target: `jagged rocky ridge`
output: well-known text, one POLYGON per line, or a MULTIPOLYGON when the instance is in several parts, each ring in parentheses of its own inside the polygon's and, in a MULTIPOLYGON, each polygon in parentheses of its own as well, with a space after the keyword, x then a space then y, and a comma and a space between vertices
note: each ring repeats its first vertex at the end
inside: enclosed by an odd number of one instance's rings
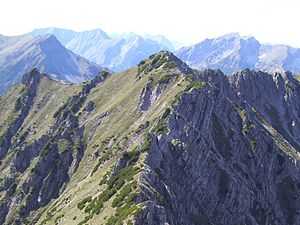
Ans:
MULTIPOLYGON (((89 84, 75 86, 55 84, 41 76, 36 93, 33 98, 42 111, 50 106, 41 104, 46 96, 53 95, 56 102, 62 93, 67 93, 64 100, 51 109, 49 130, 40 130, 42 122, 35 118, 40 114, 31 109, 27 116, 36 122, 28 129, 25 121, 11 140, 11 145, 3 156, 0 167, 1 171, 0 192, 2 197, 0 218, 2 223, 73 224, 253 224, 299 224, 299 197, 300 178, 298 174, 299 162, 299 104, 300 84, 290 73, 274 74, 244 70, 228 77, 218 70, 194 71, 169 52, 160 52, 143 61, 136 67, 119 74, 102 74, 89 84), (40 93, 43 81, 60 89, 44 94, 40 93)), ((8 92, 0 101, 1 105, 12 93, 8 92)), ((0 119, 0 127, 4 126, 0 119)))
POLYGON ((145 170, 141 176, 141 183, 145 184, 144 191, 144 201, 149 202, 146 209, 138 219, 137 224, 288 224, 298 224, 300 220, 299 215, 299 137, 299 84, 290 73, 273 75, 246 70, 232 76, 228 79, 219 71, 205 71, 202 79, 211 84, 198 91, 183 94, 180 103, 176 105, 167 125, 168 134, 163 136, 153 135, 146 162, 145 170))

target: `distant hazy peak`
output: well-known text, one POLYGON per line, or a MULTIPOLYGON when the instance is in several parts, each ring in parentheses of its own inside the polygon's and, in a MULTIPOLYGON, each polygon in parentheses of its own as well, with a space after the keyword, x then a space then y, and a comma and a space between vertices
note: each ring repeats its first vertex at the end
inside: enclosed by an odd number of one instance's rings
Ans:
POLYGON ((47 40, 51 41, 55 41, 59 42, 56 37, 55 35, 48 33, 50 34, 47 34, 39 36, 38 40, 41 42, 44 41, 49 41, 47 40))
POLYGON ((221 69, 224 73, 229 74, 248 68, 258 70, 262 70, 269 73, 280 72, 287 70, 297 73, 300 72, 300 49, 295 49, 285 45, 267 45, 261 44, 252 36, 242 36, 238 33, 231 33, 212 39, 206 39, 201 42, 191 46, 179 49, 175 54, 193 68, 201 70, 208 68, 221 69))
POLYGON ((227 34, 226 34, 219 37, 213 38, 211 39, 228 39, 233 38, 238 39, 242 39, 246 40, 247 39, 252 38, 256 39, 252 36, 248 35, 244 36, 239 34, 241 33, 236 32, 232 32, 227 34))
POLYGON ((69 33, 75 33, 75 31, 69 29, 65 29, 53 27, 49 27, 47 28, 37 28, 31 31, 29 34, 38 35, 51 34, 60 32, 69 33))
POLYGON ((96 29, 79 32, 57 28, 45 28, 43 29, 35 29, 30 34, 35 36, 50 33, 56 36, 56 37, 65 47, 82 56, 104 67, 110 68, 114 71, 120 71, 136 65, 140 61, 161 50, 168 50, 173 51, 175 48, 171 41, 161 35, 154 36, 150 35, 139 35, 132 32, 126 33, 108 35, 102 29, 96 29))
POLYGON ((1 36, 0 39, 0 81, 1 85, 0 90, 0 95, 1 95, 15 84, 21 81, 21 76, 26 72, 31 71, 32 68, 36 68, 40 71, 49 75, 53 79, 69 83, 77 83, 89 80, 96 76, 102 68, 95 64, 65 48, 53 34, 46 34, 42 36, 36 36, 26 35, 9 37, 1 36))
POLYGON ((69 34, 75 35, 79 33, 86 34, 93 34, 98 35, 100 34, 107 38, 110 38, 104 31, 99 28, 88 30, 86 30, 78 32, 68 29, 57 28, 55 27, 52 27, 48 28, 37 28, 31 31, 29 34, 34 35, 40 35, 51 34, 56 35, 60 33, 60 34, 65 35, 69 34))
POLYGON ((79 32, 76 32, 76 34, 89 35, 100 36, 105 39, 111 39, 107 33, 102 30, 98 28, 98 29, 87 30, 79 32))
POLYGON ((164 36, 162 35, 155 35, 145 34, 143 37, 146 39, 158 42, 159 43, 168 47, 169 49, 170 50, 174 51, 176 47, 175 47, 173 43, 164 36))

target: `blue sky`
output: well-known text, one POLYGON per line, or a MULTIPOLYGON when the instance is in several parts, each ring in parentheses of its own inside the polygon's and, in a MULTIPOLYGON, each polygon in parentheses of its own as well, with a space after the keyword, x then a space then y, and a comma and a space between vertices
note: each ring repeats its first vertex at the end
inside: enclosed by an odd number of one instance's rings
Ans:
POLYGON ((187 44, 196 43, 207 37, 214 37, 233 32, 238 32, 243 35, 252 35, 262 42, 288 44, 296 47, 300 47, 299 19, 300 1, 296 0, 186 0, 182 1, 170 0, 153 0, 149 1, 141 0, 109 0, 105 1, 99 0, 10 0, 1 2, 0 15, 0 33, 6 35, 16 35, 28 32, 34 28, 47 27, 59 27, 72 29, 78 31, 96 28, 100 28, 109 33, 120 32, 128 32, 132 31, 141 34, 145 33, 156 34, 162 34, 171 39, 178 40, 187 44))

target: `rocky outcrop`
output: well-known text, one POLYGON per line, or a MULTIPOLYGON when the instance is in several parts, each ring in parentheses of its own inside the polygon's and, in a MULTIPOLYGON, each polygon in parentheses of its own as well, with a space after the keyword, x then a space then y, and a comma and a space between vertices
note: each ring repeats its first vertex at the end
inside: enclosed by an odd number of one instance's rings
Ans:
POLYGON ((228 77, 234 89, 241 99, 257 109, 278 132, 296 148, 300 150, 300 133, 298 132, 300 128, 300 121, 299 117, 300 107, 300 88, 298 82, 291 73, 287 72, 281 74, 277 73, 272 75, 261 72, 256 72, 248 70, 245 70, 228 77))
POLYGON ((177 69, 178 69, 184 74, 192 74, 193 72, 193 70, 185 63, 178 58, 172 53, 167 51, 161 51, 160 54, 169 62, 174 62, 176 65, 177 69))
MULTIPOLYGON (((285 136, 279 132, 270 133, 268 127, 274 124, 270 118, 264 119, 265 108, 270 108, 275 99, 286 102, 279 105, 284 112, 288 111, 299 113, 299 105, 290 103, 299 101, 297 90, 300 86, 287 74, 268 75, 246 70, 228 79, 220 73, 213 71, 206 71, 202 79, 210 82, 209 86, 183 94, 178 104, 174 106, 167 125, 169 133, 165 135, 152 135, 152 140, 145 163, 145 168, 140 177, 143 201, 147 204, 147 208, 140 214, 136 224, 184 224, 188 225, 197 224, 300 224, 299 211, 300 196, 299 156, 292 157, 288 152, 292 147, 287 149, 277 141, 284 140, 285 136), (291 83, 290 91, 285 88, 286 81, 291 83), (260 93, 253 96, 254 92, 260 93)), ((289 135, 293 140, 297 143, 297 136, 289 135)), ((300 150, 294 145, 294 150, 300 150)))
POLYGON ((141 111, 147 111, 158 99, 163 92, 167 87, 168 83, 172 80, 177 79, 178 75, 178 72, 182 74, 189 75, 193 75, 194 71, 190 68, 185 63, 180 60, 173 54, 169 52, 165 51, 160 52, 151 56, 148 60, 140 62, 138 69, 139 74, 146 74, 152 71, 157 74, 160 69, 164 69, 161 71, 168 72, 162 75, 158 80, 154 80, 150 75, 147 84, 143 89, 140 98, 140 104, 139 106, 141 111))
POLYGON ((148 84, 144 88, 141 95, 140 105, 140 109, 143 111, 147 111, 154 103, 155 102, 156 102, 164 88, 162 85, 157 85, 154 87, 153 88, 152 82, 148 82, 148 84))
POLYGON ((13 163, 14 169, 18 172, 24 172, 30 165, 31 160, 38 155, 41 149, 46 145, 50 138, 49 135, 45 135, 40 138, 40 139, 33 142, 34 143, 30 145, 25 147, 16 153, 13 158, 13 163))
POLYGON ((2 202, 0 206, 0 223, 3 224, 4 224, 6 215, 7 215, 9 209, 7 205, 9 204, 6 202, 2 202))
POLYGON ((10 125, 5 133, 1 138, 0 145, 0 159, 1 159, 5 156, 11 145, 11 141, 12 137, 16 134, 19 129, 27 116, 31 107, 33 103, 33 101, 36 95, 37 86, 39 82, 41 74, 35 69, 32 70, 32 71, 24 75, 22 79, 22 82, 25 86, 24 90, 22 94, 18 99, 15 106, 15 110, 17 115, 15 119, 11 121, 10 125))
POLYGON ((193 70, 185 63, 178 58, 172 53, 167 51, 160 51, 159 53, 151 55, 149 59, 141 61, 138 66, 139 72, 145 72, 147 73, 151 71, 159 68, 163 66, 164 69, 170 69, 174 68, 178 69, 181 73, 186 74, 192 74, 193 70))

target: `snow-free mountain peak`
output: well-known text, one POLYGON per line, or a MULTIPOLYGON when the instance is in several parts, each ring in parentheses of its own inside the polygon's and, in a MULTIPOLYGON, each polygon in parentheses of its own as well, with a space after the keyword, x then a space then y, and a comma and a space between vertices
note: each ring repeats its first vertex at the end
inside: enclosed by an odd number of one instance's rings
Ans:
POLYGON ((296 73, 300 71, 300 49, 296 49, 286 45, 273 45, 261 44, 252 36, 242 36, 237 33, 231 33, 226 35, 211 39, 206 39, 199 43, 189 47, 185 47, 177 51, 176 55, 190 66, 200 70, 208 68, 220 69, 227 74, 230 74, 246 68, 261 70, 272 73, 277 72, 281 72, 285 70, 289 70, 296 73))
POLYGON ((120 71, 136 65, 140 61, 145 59, 152 54, 156 53, 161 50, 173 50, 174 48, 171 42, 164 37, 160 36, 150 36, 144 37, 131 32, 127 33, 115 34, 110 36, 100 29, 96 29, 88 31, 76 32, 68 30, 64 33, 62 29, 57 28, 55 29, 46 29, 33 30, 30 35, 38 35, 48 33, 54 34, 57 38, 65 47, 86 58, 104 67, 110 68, 114 71, 120 71), (64 38, 66 34, 69 38, 64 38))
POLYGON ((23 73, 29 71, 33 68, 37 68, 42 72, 44 72, 54 79, 66 82, 76 83, 85 81, 90 79, 97 75, 102 68, 94 63, 87 60, 67 49, 57 40, 55 36, 51 34, 46 34, 48 35, 35 37, 28 35, 16 36, 10 37, 6 36, 2 36, 0 42, 0 79, 1 83, 0 94, 1 95, 12 86, 19 82, 23 73))

